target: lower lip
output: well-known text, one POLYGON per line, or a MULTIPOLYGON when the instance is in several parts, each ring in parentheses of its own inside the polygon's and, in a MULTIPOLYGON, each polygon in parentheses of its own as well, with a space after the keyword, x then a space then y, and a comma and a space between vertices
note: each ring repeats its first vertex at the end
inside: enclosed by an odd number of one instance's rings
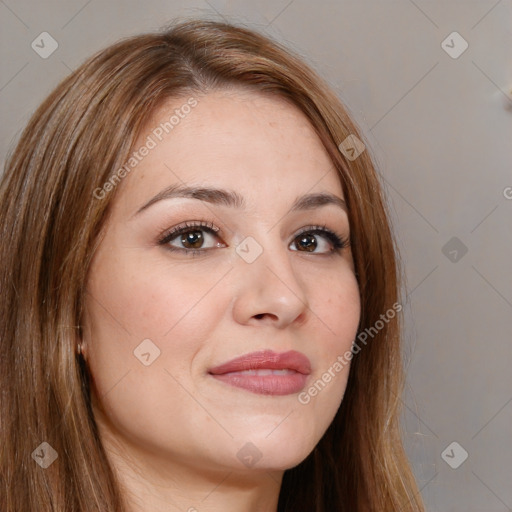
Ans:
POLYGON ((211 376, 216 379, 238 388, 242 388, 254 393, 268 395, 286 395, 298 393, 305 387, 308 376, 298 372, 286 375, 267 375, 263 376, 242 374, 235 372, 211 376))

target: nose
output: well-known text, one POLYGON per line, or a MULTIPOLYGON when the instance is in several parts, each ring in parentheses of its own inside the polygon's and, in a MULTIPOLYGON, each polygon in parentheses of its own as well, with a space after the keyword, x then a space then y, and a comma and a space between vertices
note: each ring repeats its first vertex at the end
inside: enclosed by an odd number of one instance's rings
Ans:
POLYGON ((255 261, 248 263, 242 258, 237 255, 234 270, 231 274, 234 281, 234 287, 233 316, 237 322, 243 325, 259 325, 265 323, 281 329, 293 323, 299 325, 306 320, 308 308, 308 300, 305 285, 298 277, 293 267, 292 259, 294 255, 286 248, 270 249, 264 246, 263 251, 255 261))

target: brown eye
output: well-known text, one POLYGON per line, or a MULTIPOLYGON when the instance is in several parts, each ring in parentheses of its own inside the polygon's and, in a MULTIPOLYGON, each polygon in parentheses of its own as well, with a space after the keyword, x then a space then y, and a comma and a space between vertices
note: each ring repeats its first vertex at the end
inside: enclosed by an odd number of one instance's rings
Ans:
POLYGON ((299 247, 303 247, 307 252, 314 252, 315 248, 317 247, 318 243, 313 235, 309 234, 307 235, 299 235, 301 236, 296 239, 296 242, 299 247))
POLYGON ((293 243, 298 247, 297 251, 300 252, 316 253, 321 254, 338 252, 349 245, 348 240, 339 236, 325 227, 317 226, 305 229, 295 238, 293 243), (318 242, 318 235, 325 240, 318 242), (316 250, 319 245, 321 250, 316 252, 316 250), (325 251, 321 249, 325 247, 325 251), (326 239, 328 243, 325 242, 326 239))
POLYGON ((180 242, 187 248, 197 249, 201 248, 204 242, 204 238, 201 230, 196 230, 192 231, 189 231, 181 235, 180 242), (190 243, 191 247, 188 246, 190 243))
MULTIPOLYGON (((174 252, 176 251, 195 256, 206 253, 209 249, 225 247, 227 246, 221 242, 217 241, 220 230, 211 223, 200 221, 194 221, 176 227, 165 233, 158 243, 167 249, 174 252)), ((324 226, 312 226, 304 229, 295 238, 291 245, 297 248, 291 250, 299 252, 315 254, 332 254, 337 253, 349 245, 348 240, 341 237, 324 226)))
POLYGON ((214 240, 218 239, 217 234, 220 230, 211 223, 200 221, 194 221, 176 227, 165 234, 158 242, 160 245, 165 246, 168 250, 184 252, 186 254, 190 253, 196 255, 203 253, 212 248, 217 247, 226 247, 221 243, 214 240), (209 244, 211 247, 204 247, 209 244))

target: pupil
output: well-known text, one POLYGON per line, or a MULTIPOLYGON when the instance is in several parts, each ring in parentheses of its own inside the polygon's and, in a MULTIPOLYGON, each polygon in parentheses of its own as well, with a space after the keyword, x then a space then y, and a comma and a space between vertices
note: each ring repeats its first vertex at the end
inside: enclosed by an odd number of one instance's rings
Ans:
POLYGON ((317 245, 317 241, 313 235, 308 235, 302 237, 299 242, 303 247, 305 247, 308 252, 313 252, 317 245))
POLYGON ((190 232, 181 237, 181 241, 184 245, 188 244, 192 244, 193 248, 198 248, 202 245, 203 239, 202 234, 200 230, 196 231, 190 232))

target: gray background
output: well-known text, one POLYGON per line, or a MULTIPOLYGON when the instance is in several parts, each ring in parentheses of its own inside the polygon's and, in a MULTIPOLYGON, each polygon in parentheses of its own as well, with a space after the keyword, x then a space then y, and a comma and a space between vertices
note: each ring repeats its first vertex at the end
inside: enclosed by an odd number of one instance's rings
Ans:
MULTIPOLYGON (((384 181, 406 273, 405 300, 407 383, 403 421, 406 446, 428 511, 502 512, 512 510, 512 373, 509 367, 512 356, 512 226, 512 151, 512 1, 339 0, 314 2, 305 0, 221 1, 112 1, 88 0, 54 1, 0 0, 1 73, 0 78, 0 151, 3 159, 37 105, 64 76, 93 52, 125 36, 158 27, 176 17, 198 16, 244 23, 279 39, 300 54, 331 83, 362 129, 367 148, 374 154, 384 181), (44 60, 30 46, 45 30, 58 42, 58 49, 44 60), (441 44, 455 30, 470 44, 465 52, 453 59, 441 44), (459 464, 463 448, 469 456, 456 470, 449 466, 459 464), (451 447, 444 458, 440 455, 455 440, 460 446, 451 447)), ((448 39, 446 44, 458 49, 461 43, 448 39)))

